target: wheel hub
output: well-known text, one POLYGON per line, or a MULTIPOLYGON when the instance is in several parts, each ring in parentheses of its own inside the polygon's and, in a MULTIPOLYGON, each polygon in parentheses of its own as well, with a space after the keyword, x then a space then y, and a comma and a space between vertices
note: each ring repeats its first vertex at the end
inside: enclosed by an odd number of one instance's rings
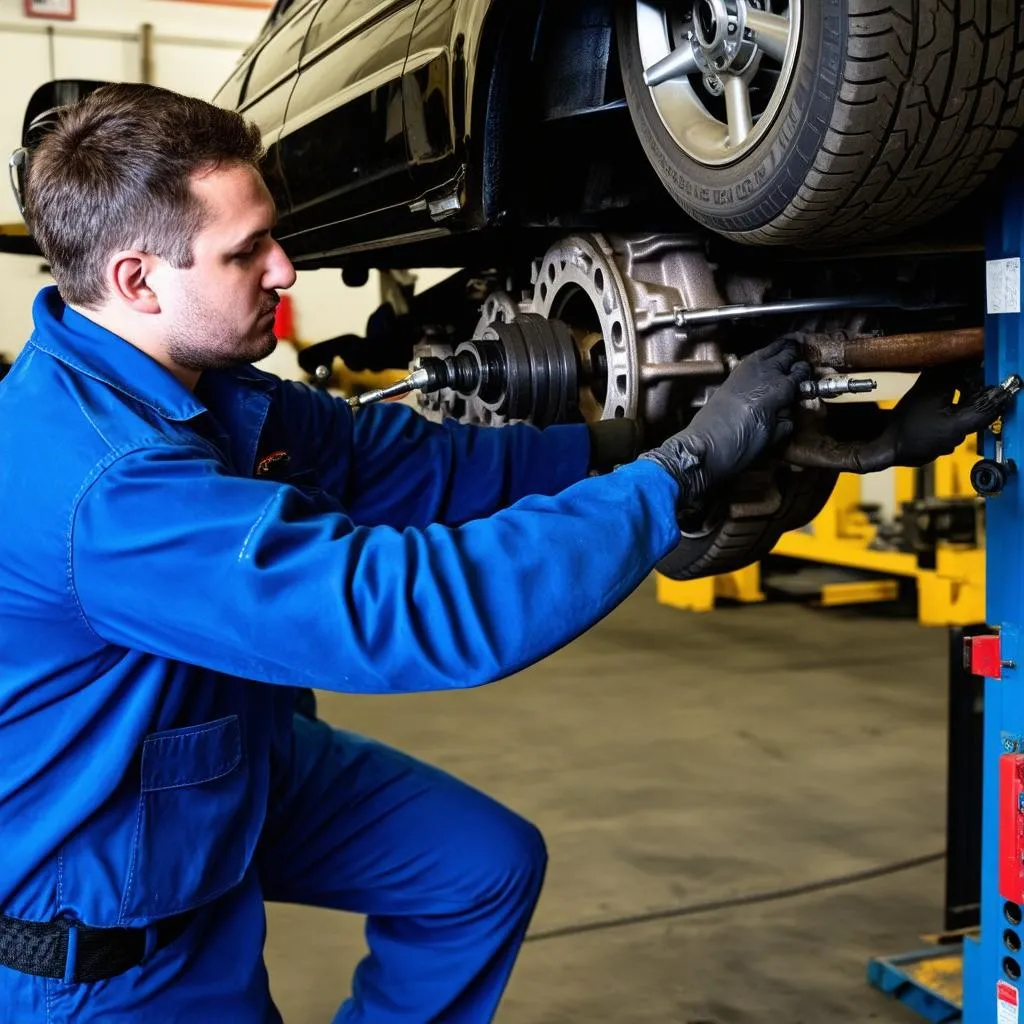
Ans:
POLYGON ((700 0, 697 6, 695 25, 695 30, 702 47, 707 50, 715 46, 718 41, 719 19, 719 9, 724 8, 724 4, 710 0, 700 0))
POLYGON ((745 20, 746 4, 740 0, 697 0, 694 6, 692 47, 696 61, 706 76, 714 76, 731 69, 741 71, 749 65, 757 50, 752 42, 745 40, 745 20))
POLYGON ((525 420, 543 428, 557 422, 574 422, 578 412, 579 379, 576 345, 568 325, 517 308, 508 295, 499 292, 488 300, 487 318, 478 325, 474 338, 455 347, 445 344, 426 344, 415 347, 416 364, 427 358, 451 363, 452 376, 442 389, 418 394, 420 410, 431 419, 455 418, 467 422, 498 426, 525 420))
POLYGON ((682 151, 707 167, 733 163, 757 145, 780 114, 798 59, 802 0, 693 0, 681 6, 677 0, 636 0, 638 40, 645 81, 661 120, 682 151))

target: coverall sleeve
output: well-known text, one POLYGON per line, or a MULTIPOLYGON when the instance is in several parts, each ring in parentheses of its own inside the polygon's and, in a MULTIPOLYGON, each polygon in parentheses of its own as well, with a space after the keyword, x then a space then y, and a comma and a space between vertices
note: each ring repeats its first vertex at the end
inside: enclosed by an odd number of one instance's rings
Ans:
POLYGON ((458 525, 502 509, 531 494, 553 494, 586 477, 590 452, 589 435, 584 425, 555 426, 542 431, 526 424, 493 429, 450 422, 443 424, 432 423, 407 406, 392 403, 366 407, 354 415, 346 403, 320 392, 285 384, 282 394, 282 409, 289 435, 304 445, 316 441, 309 455, 325 488, 343 503, 355 522, 366 525, 385 524, 400 528, 438 523, 458 525))
POLYGON ((650 461, 628 466, 606 477, 586 479, 554 496, 530 496, 503 512, 456 528, 434 525, 424 529, 356 526, 343 512, 316 512, 308 495, 291 486, 229 475, 215 458, 201 450, 161 447, 122 455, 97 476, 80 499, 73 520, 69 578, 85 621, 103 641, 249 679, 351 692, 403 692, 472 687, 506 676, 554 651, 593 625, 633 590, 679 539, 674 513, 678 485, 650 461))

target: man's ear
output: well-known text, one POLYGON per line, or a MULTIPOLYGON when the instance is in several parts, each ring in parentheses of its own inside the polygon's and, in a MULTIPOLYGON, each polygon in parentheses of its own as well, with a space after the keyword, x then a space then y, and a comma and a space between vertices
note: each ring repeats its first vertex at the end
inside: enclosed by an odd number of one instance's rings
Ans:
POLYGON ((116 303, 139 313, 157 313, 161 312, 158 297, 149 283, 150 276, 156 268, 157 258, 151 254, 135 250, 126 250, 114 254, 108 262, 107 269, 107 281, 111 296, 116 303))

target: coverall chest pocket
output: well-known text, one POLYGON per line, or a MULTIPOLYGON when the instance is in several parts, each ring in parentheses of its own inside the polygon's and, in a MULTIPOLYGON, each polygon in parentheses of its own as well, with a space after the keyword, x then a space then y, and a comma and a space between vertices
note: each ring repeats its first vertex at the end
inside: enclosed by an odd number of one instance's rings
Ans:
POLYGON ((209 901, 238 884, 245 873, 258 837, 260 821, 250 806, 249 777, 239 716, 229 716, 214 722, 156 733, 144 739, 141 763, 141 782, 136 829, 121 910, 121 924, 138 925, 158 917, 180 913, 209 901))

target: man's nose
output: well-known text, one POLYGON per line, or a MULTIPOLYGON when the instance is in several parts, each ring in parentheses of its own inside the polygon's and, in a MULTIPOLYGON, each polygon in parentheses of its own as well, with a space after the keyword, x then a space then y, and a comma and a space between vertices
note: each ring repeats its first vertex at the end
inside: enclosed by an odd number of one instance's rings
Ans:
POLYGON ((293 265, 278 242, 274 241, 264 279, 262 283, 264 290, 285 290, 289 288, 295 283, 296 275, 293 265))

